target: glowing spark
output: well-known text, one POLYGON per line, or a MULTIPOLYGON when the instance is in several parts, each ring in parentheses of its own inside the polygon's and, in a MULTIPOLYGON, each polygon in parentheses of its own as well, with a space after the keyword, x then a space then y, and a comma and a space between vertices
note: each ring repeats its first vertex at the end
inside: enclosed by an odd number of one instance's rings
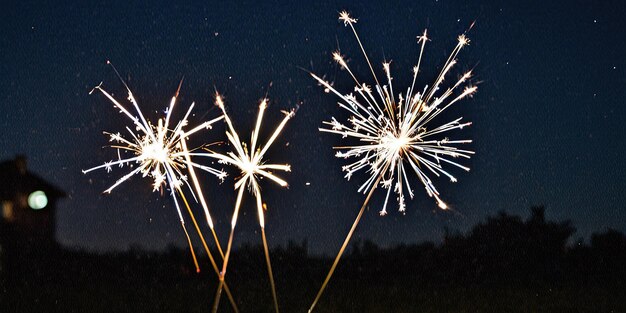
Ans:
MULTIPOLYGON (((182 129, 188 125, 188 118, 194 108, 194 103, 191 104, 183 119, 177 122, 174 127, 170 129, 170 120, 181 85, 180 84, 167 109, 165 118, 159 119, 156 125, 146 120, 133 94, 114 68, 115 72, 122 82, 128 93, 128 99, 134 108, 137 115, 135 115, 99 85, 93 89, 99 91, 114 104, 114 107, 118 109, 132 121, 133 125, 126 128, 129 133, 128 139, 118 133, 104 133, 110 136, 111 147, 118 149, 118 160, 106 162, 102 165, 82 171, 86 173, 103 168, 110 173, 113 165, 126 166, 131 168, 130 172, 117 180, 105 193, 109 193, 136 174, 153 179, 153 191, 163 190, 164 186, 169 188, 171 196, 174 201, 179 218, 188 240, 190 242, 184 223, 183 216, 176 195, 176 191, 182 193, 182 188, 185 184, 194 196, 193 190, 189 184, 187 175, 182 173, 184 169, 188 169, 193 181, 198 181, 192 167, 194 167, 212 174, 223 180, 227 174, 223 171, 192 162, 188 159, 189 151, 186 145, 186 138, 198 131, 211 128, 211 124, 223 119, 223 115, 205 122, 188 131, 182 129), (122 159, 120 151, 131 153, 130 157, 122 159)), ((202 199, 204 209, 208 224, 213 230, 213 223, 207 207, 202 199)))
POLYGON ((358 21, 355 19, 350 17, 348 12, 347 11, 343 11, 340 13, 339 20, 342 21, 343 21, 346 26, 349 24, 355 23, 358 21))
POLYGON ((444 175, 454 182, 457 179, 442 167, 442 162, 469 171, 469 168, 451 160, 455 158, 469 158, 474 152, 461 149, 456 145, 472 142, 469 140, 451 140, 439 137, 444 133, 470 125, 470 122, 462 122, 462 117, 441 125, 431 125, 433 118, 458 101, 473 94, 477 88, 473 86, 468 86, 458 92, 460 86, 471 78, 471 72, 465 73, 453 86, 438 94, 445 76, 456 63, 456 58, 461 48, 469 44, 469 39, 463 34, 458 37, 458 43, 433 84, 419 92, 414 89, 425 45, 428 39, 426 31, 417 39, 421 47, 417 65, 413 69, 413 84, 403 93, 399 93, 398 98, 394 98, 390 62, 383 63, 383 70, 387 79, 387 85, 381 85, 366 54, 354 27, 356 20, 345 11, 340 13, 339 19, 352 29, 371 69, 375 82, 374 89, 357 79, 341 55, 337 52, 333 53, 333 59, 352 76, 355 83, 355 94, 342 94, 329 83, 316 75, 311 74, 324 88, 331 91, 340 98, 339 106, 353 115, 345 124, 333 118, 319 130, 357 139, 359 144, 349 146, 335 147, 339 150, 337 157, 348 159, 357 157, 356 161, 343 167, 347 179, 360 170, 366 171, 370 176, 360 187, 359 191, 365 194, 375 186, 376 177, 381 176, 380 186, 388 190, 380 215, 387 215, 387 205, 391 191, 395 193, 399 211, 404 212, 406 207, 404 194, 408 191, 410 199, 414 196, 407 174, 410 170, 415 173, 430 197, 434 197, 439 207, 443 209, 447 208, 427 173, 431 173, 436 176, 444 175))
MULTIPOLYGON (((265 234, 265 222, 264 215, 265 205, 262 200, 261 189, 259 183, 259 178, 268 178, 283 187, 288 187, 287 182, 273 173, 273 171, 291 172, 290 164, 269 164, 264 161, 265 154, 277 138, 290 118, 294 117, 295 111, 283 112, 285 116, 264 145, 258 144, 258 136, 268 100, 264 98, 260 104, 255 127, 251 135, 251 140, 249 146, 241 141, 239 136, 225 110, 224 104, 221 96, 216 93, 216 104, 221 109, 228 128, 226 135, 233 150, 226 153, 190 153, 191 156, 203 156, 217 159, 219 162, 233 166, 240 171, 240 176, 235 182, 235 189, 238 193, 231 223, 231 230, 220 279, 224 279, 230 255, 234 233, 245 188, 251 192, 256 201, 257 211, 264 244, 266 261, 269 273, 276 312, 278 312, 278 306, 274 283, 265 234)), ((219 302, 219 290, 213 307, 215 311, 219 302)))
MULTIPOLYGON (((268 178, 283 187, 287 187, 287 182, 275 175, 272 171, 277 170, 290 172, 290 165, 286 164, 266 164, 263 158, 267 151, 276 139, 286 124, 288 120, 294 116, 294 112, 284 112, 285 116, 281 122, 276 128, 266 144, 262 146, 257 146, 259 132, 264 113, 267 107, 267 99, 262 100, 260 104, 256 124, 251 136, 250 148, 248 151, 248 145, 240 140, 239 135, 234 128, 232 123, 225 110, 223 101, 220 95, 216 93, 216 103, 221 109, 228 127, 226 135, 234 150, 226 153, 190 153, 191 156, 204 156, 214 158, 225 164, 231 165, 237 168, 241 174, 235 183, 235 190, 241 190, 247 187, 257 200, 260 226, 264 229, 265 225, 261 203, 261 191, 259 185, 259 178, 262 177, 268 178)), ((238 211, 239 207, 236 207, 231 224, 231 229, 235 227, 237 221, 238 211)), ((241 202, 240 195, 237 202, 241 202)))
POLYGON ((405 190, 412 199, 414 195, 406 172, 413 170, 429 196, 435 198, 440 209, 447 209, 447 205, 441 199, 437 190, 428 176, 427 171, 436 176, 445 175, 454 183, 457 179, 443 168, 442 163, 446 163, 468 171, 469 168, 451 160, 451 158, 469 158, 475 152, 459 149, 457 145, 471 142, 471 140, 451 140, 440 135, 456 129, 460 129, 471 124, 459 118, 441 125, 431 125, 434 118, 453 104, 465 97, 470 96, 476 91, 476 86, 465 87, 460 93, 457 89, 471 77, 471 72, 465 73, 454 85, 443 92, 439 92, 445 76, 456 63, 456 58, 461 48, 470 43, 464 34, 458 37, 458 43, 447 60, 438 76, 430 87, 426 86, 421 92, 414 90, 416 80, 420 67, 425 44, 429 40, 426 31, 417 38, 421 48, 417 64, 413 69, 413 82, 404 94, 400 93, 395 99, 389 62, 383 63, 383 71, 387 80, 386 86, 380 83, 367 54, 354 27, 357 21, 344 11, 340 13, 339 20, 350 27, 366 60, 374 80, 373 88, 360 81, 351 70, 339 52, 333 53, 333 59, 350 74, 356 85, 353 93, 344 94, 339 92, 329 83, 315 74, 311 74, 321 85, 326 92, 332 92, 340 98, 339 106, 353 115, 345 123, 333 118, 323 123, 320 131, 355 139, 359 142, 353 145, 337 147, 336 157, 347 159, 352 158, 357 160, 342 167, 346 178, 350 179, 353 174, 362 170, 370 175, 358 190, 367 196, 308 312, 312 312, 329 282, 360 220, 371 197, 378 186, 387 190, 385 200, 380 214, 385 216, 391 192, 394 192, 400 213, 406 211, 405 190))

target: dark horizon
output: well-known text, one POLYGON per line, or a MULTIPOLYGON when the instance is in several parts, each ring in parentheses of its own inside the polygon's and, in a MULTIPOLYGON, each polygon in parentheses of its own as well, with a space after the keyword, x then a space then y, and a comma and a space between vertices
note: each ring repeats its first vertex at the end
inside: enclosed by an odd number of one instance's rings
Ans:
MULTIPOLYGON (((318 312, 456 312, 464 310, 472 312, 622 312, 626 307, 623 295, 626 273, 626 234, 615 231, 596 233, 589 244, 569 245, 575 225, 546 219, 544 208, 534 207, 527 218, 501 213, 474 227, 468 234, 448 233, 443 244, 405 244, 385 249, 370 240, 352 242, 326 294, 319 304, 318 312)), ((38 244, 19 246, 17 241, 4 247, 11 253, 2 258, 4 272, 0 272, 0 301, 5 312, 84 312, 208 312, 211 294, 218 284, 205 253, 199 253, 200 273, 195 271, 189 250, 172 246, 165 251, 146 251, 137 247, 125 252, 94 253, 61 249, 50 249, 38 244)), ((287 245, 270 249, 282 312, 299 312, 309 303, 332 258, 310 255, 307 242, 291 242, 287 245)), ((248 244, 234 251, 228 278, 235 301, 242 312, 272 312, 272 306, 263 265, 263 248, 261 244, 248 244)), ((229 311, 229 303, 224 303, 221 311, 229 311)))
MULTIPOLYGON (((247 133, 252 128, 259 99, 268 96, 267 126, 281 118, 282 109, 300 108, 277 142, 269 160, 291 164, 292 172, 283 176, 290 184, 289 190, 264 184, 268 241, 273 246, 306 239, 313 253, 335 254, 365 197, 356 191, 364 175, 345 181, 341 167, 347 161, 335 158, 332 146, 343 143, 338 137, 318 132, 322 121, 341 114, 334 96, 326 94, 302 68, 324 76, 346 93, 352 87, 349 75, 333 62, 331 53, 339 48, 360 77, 368 78, 368 70, 350 30, 337 20, 338 11, 346 10, 358 19, 357 28, 376 71, 384 60, 391 60, 395 86, 401 91, 409 82, 419 49, 415 38, 427 27, 430 37, 423 60, 424 75, 417 85, 429 85, 455 44, 456 37, 477 22, 468 34, 471 44, 463 50, 451 78, 473 68, 478 94, 449 109, 450 117, 462 116, 474 123, 459 136, 473 139, 470 172, 453 171, 459 182, 437 179, 435 183, 454 211, 441 211, 416 182, 414 200, 407 202, 406 215, 399 214, 392 205, 386 218, 377 215, 385 195, 377 193, 357 230, 354 240, 369 239, 381 246, 442 240, 446 229, 464 231, 502 210, 525 217, 531 205, 545 205, 547 220, 570 221, 579 228, 572 238, 589 238, 592 232, 610 228, 626 232, 626 124, 622 123, 626 114, 626 44, 623 40, 626 9, 623 2, 562 1, 497 4, 433 0, 416 3, 407 1, 391 3, 335 1, 295 4, 245 2, 222 4, 205 3, 197 6, 173 3, 129 4, 122 2, 87 4, 11 2, 0 15, 2 28, 0 63, 0 87, 4 116, 0 126, 0 160, 12 159, 18 154, 27 154, 29 169, 65 191, 69 196, 58 203, 56 236, 61 245, 100 251, 123 250, 136 243, 150 249, 163 249, 171 244, 186 245, 172 200, 151 191, 150 181, 135 177, 108 196, 101 193, 127 171, 96 172, 85 175, 80 171, 116 158, 115 150, 102 148, 109 141, 102 131, 123 131, 128 123, 101 94, 88 94, 99 83, 123 100, 125 91, 106 61, 113 62, 134 93, 148 118, 159 118, 184 76, 177 113, 196 101, 192 125, 217 113, 212 96, 217 88, 226 98, 226 105, 236 125, 247 133)), ((235 195, 231 176, 221 185, 213 177, 203 176, 207 200, 213 209, 220 239, 225 240, 235 195)), ((260 242, 254 206, 248 197, 236 230, 235 244, 260 242)), ((223 125, 196 138, 199 143, 223 140, 223 125)))
MULTIPOLYGON (((432 245, 439 247, 445 244, 447 238, 458 236, 470 236, 477 226, 483 225, 494 219, 502 217, 511 217, 523 220, 529 220, 533 217, 535 209, 540 208, 543 216, 550 216, 543 205, 535 205, 528 208, 526 214, 516 215, 506 210, 499 210, 493 215, 487 216, 483 219, 463 230, 450 228, 446 226, 442 229, 440 238, 411 241, 384 243, 380 243, 370 238, 357 235, 350 245, 351 249, 364 243, 374 246, 383 250, 393 250, 405 246, 413 246, 432 245)), ((78 245, 70 246, 57 241, 60 248, 69 251, 92 253, 97 255, 101 254, 137 252, 142 253, 159 253, 177 249, 184 254, 188 253, 188 247, 185 242, 170 242, 162 247, 155 247, 139 242, 130 242, 126 247, 118 246, 107 249, 78 245)), ((565 242, 566 247, 570 249, 576 248, 582 245, 590 246, 595 236, 616 232, 626 235, 622 230, 609 227, 604 227, 590 231, 588 236, 580 236, 577 227, 569 220, 550 220, 551 223, 562 223, 572 225, 572 233, 565 242)), ((287 239, 283 242, 272 243, 272 249, 283 249, 295 245, 299 247, 306 246, 308 256, 327 258, 335 255, 336 251, 317 251, 309 249, 311 241, 306 237, 299 239, 287 239)), ((261 245, 260 239, 256 241, 252 240, 241 241, 234 247, 235 251, 261 245)), ((196 241, 193 246, 198 251, 201 247, 200 242, 196 241)), ((196 234, 190 234, 194 240, 198 239, 196 234)), ((214 243, 209 243, 210 248, 215 249, 214 243)))

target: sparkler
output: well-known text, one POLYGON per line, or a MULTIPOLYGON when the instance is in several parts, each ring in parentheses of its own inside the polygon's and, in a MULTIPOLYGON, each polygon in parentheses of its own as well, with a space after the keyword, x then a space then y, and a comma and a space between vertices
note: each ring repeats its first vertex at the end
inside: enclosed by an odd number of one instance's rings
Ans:
POLYGON ((313 310, 329 281, 374 191, 379 186, 387 190, 385 200, 380 215, 386 215, 391 191, 395 193, 399 212, 406 212, 405 189, 412 200, 414 196, 407 173, 413 170, 429 196, 434 198, 440 208, 445 210, 449 207, 443 201, 427 173, 437 176, 445 175, 453 182, 457 181, 455 177, 444 169, 442 164, 449 164, 469 172, 469 168, 451 160, 451 158, 469 158, 474 152, 458 148, 457 145, 471 143, 471 140, 451 140, 447 137, 440 138, 442 134, 471 125, 471 122, 462 122, 462 117, 444 124, 431 126, 433 119, 453 104, 464 98, 474 94, 477 88, 465 83, 471 78, 471 71, 465 73, 453 85, 437 95, 446 76, 456 63, 456 58, 461 49, 470 42, 464 34, 460 35, 456 45, 433 84, 420 91, 414 89, 421 62, 425 44, 428 39, 426 30, 422 35, 417 37, 421 47, 417 64, 413 69, 413 82, 404 95, 400 93, 395 99, 389 62, 383 63, 383 69, 387 79, 387 85, 381 85, 356 31, 354 25, 358 21, 344 11, 339 14, 339 20, 351 28, 366 60, 375 82, 374 89, 358 80, 338 51, 333 54, 334 60, 349 73, 356 85, 353 93, 343 94, 336 90, 331 84, 314 74, 310 74, 328 91, 340 97, 339 106, 352 114, 347 123, 343 123, 334 118, 325 122, 320 131, 358 139, 359 144, 348 146, 334 147, 340 151, 335 154, 340 158, 358 158, 358 160, 343 167, 347 179, 362 169, 370 175, 358 190, 367 196, 334 262, 309 310, 313 310), (459 92, 458 90, 463 84, 467 85, 459 92))
POLYGON ((263 158, 270 147, 277 138, 290 118, 294 117, 295 111, 283 112, 285 115, 268 140, 264 145, 257 144, 259 132, 268 100, 264 98, 260 103, 255 128, 252 133, 249 149, 247 144, 242 142, 225 110, 224 104, 221 96, 216 93, 216 104, 221 109, 228 128, 226 135, 233 149, 225 154, 213 152, 207 153, 190 153, 191 156, 203 156, 217 159, 219 162, 234 166, 239 170, 241 175, 235 182, 235 189, 238 193, 231 221, 231 229, 223 265, 220 275, 220 284, 214 303, 213 312, 216 312, 218 307, 222 283, 225 277, 232 246, 235 228, 245 188, 249 190, 256 199, 257 210, 264 248, 265 256, 274 304, 275 312, 279 312, 276 292, 265 231, 264 208, 259 182, 259 178, 268 178, 283 187, 289 186, 286 181, 275 175, 272 171, 281 171, 290 172, 290 164, 270 164, 265 162, 263 158))
MULTIPOLYGON (((125 127, 130 135, 129 140, 120 133, 111 133, 105 132, 113 143, 110 147, 117 149, 118 159, 83 171, 85 173, 104 168, 108 172, 112 171, 113 166, 123 167, 128 166, 132 170, 103 192, 109 193, 136 174, 153 179, 153 191, 161 190, 165 187, 169 188, 170 194, 175 204, 179 219, 188 243, 196 269, 199 273, 199 267, 196 255, 189 235, 187 230, 176 193, 181 197, 206 250, 215 272, 219 275, 217 266, 185 197, 182 188, 186 185, 195 199, 196 195, 182 170, 187 169, 198 194, 209 226, 212 232, 218 249, 222 251, 216 236, 212 219, 198 183, 194 168, 210 173, 222 180, 227 176, 224 171, 192 162, 189 156, 186 140, 189 136, 201 130, 210 129, 213 124, 223 119, 223 115, 208 121, 204 122, 188 131, 183 130, 188 124, 188 119, 195 104, 191 104, 183 119, 177 122, 174 128, 170 129, 170 119, 182 84, 182 80, 166 111, 164 119, 159 119, 156 125, 147 121, 129 87, 112 64, 108 61, 128 92, 128 99, 136 111, 137 117, 98 84, 92 91, 98 90, 113 103, 114 107, 118 109, 132 121, 135 131, 130 127, 125 127), (132 153, 131 157, 123 158, 121 151, 132 153)), ((227 285, 225 288, 234 310, 238 310, 227 285)))

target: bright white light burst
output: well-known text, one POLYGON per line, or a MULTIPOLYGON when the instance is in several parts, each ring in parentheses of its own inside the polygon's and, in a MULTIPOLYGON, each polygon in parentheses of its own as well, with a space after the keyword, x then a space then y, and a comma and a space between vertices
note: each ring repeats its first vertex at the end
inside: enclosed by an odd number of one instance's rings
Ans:
POLYGON ((342 55, 338 51, 333 54, 334 60, 351 75, 356 85, 353 93, 343 94, 339 92, 328 82, 314 74, 310 74, 329 92, 331 91, 340 98, 338 105, 352 115, 345 124, 333 118, 325 123, 320 131, 338 134, 342 136, 358 139, 360 144, 338 147, 337 158, 358 158, 356 162, 343 166, 347 180, 357 171, 364 170, 369 174, 369 178, 359 187, 359 192, 368 193, 380 181, 380 186, 387 190, 385 201, 380 214, 385 216, 391 191, 395 193, 400 213, 405 211, 405 190, 412 199, 414 194, 407 176, 407 170, 412 170, 426 189, 428 195, 435 198, 439 207, 443 209, 447 208, 427 173, 431 173, 436 176, 445 175, 454 183, 457 179, 444 169, 442 164, 446 163, 468 171, 470 169, 452 160, 456 158, 469 158, 474 152, 457 148, 461 144, 471 143, 471 140, 452 140, 442 135, 452 130, 460 129, 471 124, 459 118, 441 125, 430 125, 434 118, 457 101, 474 94, 477 88, 467 83, 471 76, 471 70, 461 76, 454 85, 446 89, 440 89, 446 75, 456 63, 458 52, 470 42, 464 34, 458 37, 458 42, 433 84, 425 87, 420 91, 414 89, 427 37, 426 31, 417 38, 421 48, 417 64, 413 69, 413 82, 404 95, 400 93, 395 99, 389 62, 383 63, 383 69, 387 79, 387 85, 381 85, 376 75, 355 29, 354 25, 357 21, 344 11, 338 19, 351 28, 366 59, 375 82, 374 88, 359 81, 348 66, 342 55))
POLYGON ((276 128, 271 136, 265 145, 257 145, 258 137, 265 110, 267 107, 267 99, 263 99, 260 104, 254 131, 252 132, 250 146, 240 140, 239 136, 226 112, 222 98, 219 94, 216 94, 216 105, 221 108, 228 128, 226 135, 234 150, 226 153, 191 153, 190 156, 203 156, 217 159, 219 162, 234 166, 239 170, 241 174, 235 183, 235 189, 239 191, 237 202, 231 223, 231 227, 234 228, 236 224, 243 190, 247 187, 256 199, 260 225, 263 229, 265 225, 264 219, 261 192, 258 180, 259 177, 265 177, 277 183, 283 187, 288 187, 287 182, 275 175, 272 171, 278 170, 288 172, 291 170, 290 165, 286 164, 266 164, 263 158, 267 151, 276 139, 290 118, 294 116, 294 111, 287 112, 283 111, 285 115, 282 121, 276 128))
POLYGON ((226 134, 232 148, 230 152, 222 153, 211 152, 207 153, 191 153, 190 156, 203 156, 217 159, 221 163, 232 165, 240 171, 240 175, 235 182, 235 188, 238 192, 236 202, 231 221, 231 229, 220 277, 220 283, 213 311, 216 312, 223 281, 225 276, 231 251, 235 229, 245 188, 249 190, 255 198, 264 249, 264 251, 275 309, 279 313, 276 290, 265 231, 264 208, 261 190, 259 183, 259 178, 268 178, 283 187, 288 187, 287 182, 273 173, 273 171, 291 172, 291 167, 287 164, 269 164, 264 161, 265 154, 277 138, 290 118, 294 117, 295 111, 285 112, 282 120, 264 145, 257 144, 261 125, 268 100, 264 98, 260 103, 255 127, 251 135, 250 146, 240 140, 239 136, 226 112, 222 97, 216 93, 216 104, 221 109, 228 128, 226 134))
MULTIPOLYGON (((224 118, 222 116, 204 122, 188 131, 182 129, 188 125, 188 120, 195 103, 191 104, 183 119, 178 121, 173 129, 169 129, 171 116, 180 88, 180 84, 176 93, 172 98, 169 106, 165 112, 165 118, 159 119, 156 125, 147 121, 139 107, 135 98, 123 79, 122 81, 128 93, 128 98, 136 112, 137 116, 134 115, 100 85, 94 88, 106 96, 114 105, 118 109, 132 121, 133 125, 125 127, 130 136, 126 138, 120 133, 103 132, 110 137, 111 147, 117 149, 118 159, 83 171, 85 173, 104 168, 108 173, 112 171, 113 166, 123 167, 127 166, 132 170, 116 181, 111 187, 103 192, 108 193, 136 174, 151 178, 154 192, 160 190, 164 187, 168 187, 175 204, 180 220, 184 228, 184 221, 175 192, 182 192, 182 187, 186 185, 194 196, 193 190, 189 184, 188 177, 182 170, 188 169, 194 184, 197 180, 191 166, 212 174, 223 180, 227 174, 223 171, 191 162, 185 138, 201 130, 211 128, 212 124, 224 118), (129 152, 132 156, 124 159, 124 152, 129 152)), ((213 229, 213 224, 206 205, 202 202, 208 224, 213 229)))

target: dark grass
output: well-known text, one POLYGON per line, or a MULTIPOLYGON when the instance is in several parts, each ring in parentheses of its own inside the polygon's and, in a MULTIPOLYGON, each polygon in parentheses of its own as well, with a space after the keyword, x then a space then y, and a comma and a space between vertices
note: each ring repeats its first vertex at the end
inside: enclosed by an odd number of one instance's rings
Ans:
MULTIPOLYGON (((429 313, 458 312, 626 312, 626 298, 623 290, 604 286, 549 286, 489 287, 485 286, 465 287, 453 286, 425 287, 418 284, 410 285, 368 284, 358 279, 337 279, 329 286, 328 290, 316 308, 316 312, 420 312, 429 313)), ((149 284, 144 282, 116 281, 95 281, 91 283, 73 284, 54 282, 32 286, 5 286, 1 307, 3 312, 198 312, 210 312, 212 296, 217 284, 182 278, 180 282, 149 284)), ((237 284, 232 288, 241 312, 273 312, 271 296, 265 280, 237 284)), ((282 312, 306 312, 314 295, 312 286, 302 286, 297 281, 279 285, 279 299, 282 312)), ((231 312, 228 302, 224 299, 219 312, 231 312)))
MULTIPOLYGON (((430 243, 381 248, 371 242, 354 242, 342 260, 326 291, 317 306, 315 312, 512 312, 626 312, 626 235, 613 230, 594 234, 588 244, 581 242, 569 243, 575 228, 568 222, 557 223, 545 220, 542 209, 536 207, 528 220, 502 213, 476 226, 466 234, 446 234, 441 246, 430 243)), ((112 254, 96 254, 12 240, 4 247, 0 266, 0 312, 209 312, 217 286, 217 280, 205 256, 199 259, 203 272, 196 273, 188 250, 174 248, 159 252, 149 252, 138 249, 112 254)), ((281 312, 306 312, 333 260, 309 255, 306 242, 272 249, 271 253, 281 312)), ((227 279, 241 312, 274 312, 262 246, 244 246, 233 251, 227 279)), ((227 298, 223 296, 219 312, 231 312, 227 298)))

